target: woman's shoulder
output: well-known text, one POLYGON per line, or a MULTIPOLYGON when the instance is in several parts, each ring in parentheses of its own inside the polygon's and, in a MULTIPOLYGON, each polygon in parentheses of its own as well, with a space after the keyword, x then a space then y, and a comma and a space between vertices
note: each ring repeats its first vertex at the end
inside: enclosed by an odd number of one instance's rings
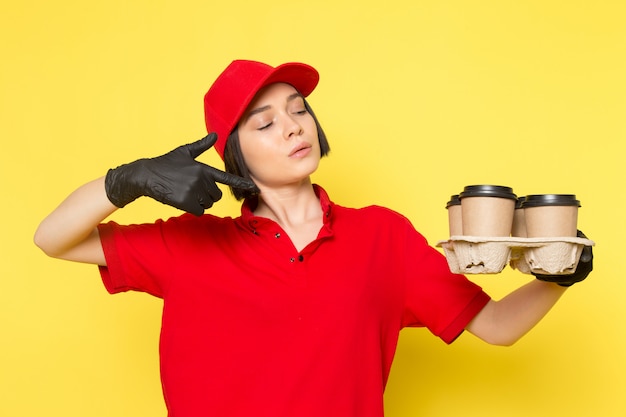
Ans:
POLYGON ((383 222, 396 223, 410 223, 407 217, 401 213, 397 211, 387 207, 379 205, 370 205, 358 208, 347 207, 338 205, 335 205, 336 214, 340 217, 354 218, 354 219, 359 220, 383 222))
POLYGON ((222 217, 207 213, 200 216, 198 216, 188 213, 184 213, 178 216, 171 217, 161 222, 171 227, 186 227, 193 228, 206 226, 210 225, 215 227, 224 226, 230 226, 235 223, 236 219, 228 216, 222 217))

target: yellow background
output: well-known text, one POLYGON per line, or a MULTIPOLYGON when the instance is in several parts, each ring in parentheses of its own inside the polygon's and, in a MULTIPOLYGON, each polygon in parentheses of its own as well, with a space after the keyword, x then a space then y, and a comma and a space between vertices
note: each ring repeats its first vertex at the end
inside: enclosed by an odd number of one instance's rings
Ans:
MULTIPOLYGON (((131 1, 30 0, 3 4, 0 20, 0 58, 0 187, 2 223, 0 250, 0 416, 165 416, 158 373, 159 300, 133 292, 112 297, 105 292, 95 267, 49 259, 31 243, 39 221, 76 187, 105 173, 108 168, 145 156, 155 156, 204 135, 202 96, 218 73, 234 58, 258 59, 275 65, 288 61, 303 61, 318 67, 322 80, 310 100, 329 137, 333 151, 315 176, 337 203, 350 206, 379 203, 404 213, 433 244, 448 236, 445 202, 467 184, 486 183, 512 186, 518 195, 537 193, 575 193, 582 202, 578 226, 595 242, 595 270, 588 280, 572 288, 538 327, 510 349, 488 346, 467 333, 449 347, 425 330, 403 330, 386 395, 387 416, 626 416, 626 313, 623 244, 625 217, 626 8, 621 0, 571 1, 339 1, 131 1)), ((470 276, 497 299, 532 278, 507 267, 501 275, 470 276)), ((142 222, 178 214, 174 210, 144 198, 113 216, 120 222, 142 222)), ((238 214, 238 206, 229 195, 211 211, 221 215, 238 214)), ((212 151, 200 159, 221 166, 221 162, 212 151)))

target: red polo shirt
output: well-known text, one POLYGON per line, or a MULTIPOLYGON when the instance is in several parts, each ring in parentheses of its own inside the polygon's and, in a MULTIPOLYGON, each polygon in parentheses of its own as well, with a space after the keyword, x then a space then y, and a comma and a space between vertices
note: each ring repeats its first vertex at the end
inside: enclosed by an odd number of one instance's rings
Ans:
POLYGON ((299 253, 279 225, 271 220, 254 216, 247 201, 239 218, 185 215, 152 224, 121 226, 111 222, 98 227, 108 266, 99 268, 105 285, 110 293, 132 290, 143 291, 164 299, 160 352, 163 390, 170 417, 224 416, 375 417, 383 416, 383 394, 401 328, 423 326, 450 344, 489 300, 489 296, 463 276, 452 274, 443 255, 429 245, 404 216, 376 205, 360 209, 345 208, 331 202, 322 188, 315 187, 325 214, 318 238, 299 253))

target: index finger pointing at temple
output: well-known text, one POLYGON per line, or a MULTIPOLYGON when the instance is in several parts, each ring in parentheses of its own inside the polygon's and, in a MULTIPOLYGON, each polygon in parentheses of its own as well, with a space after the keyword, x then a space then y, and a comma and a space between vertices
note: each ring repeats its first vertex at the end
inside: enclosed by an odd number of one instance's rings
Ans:
POLYGON ((211 166, 207 166, 210 172, 212 178, 217 182, 237 188, 241 189, 250 190, 258 190, 257 185, 251 180, 225 172, 211 166))

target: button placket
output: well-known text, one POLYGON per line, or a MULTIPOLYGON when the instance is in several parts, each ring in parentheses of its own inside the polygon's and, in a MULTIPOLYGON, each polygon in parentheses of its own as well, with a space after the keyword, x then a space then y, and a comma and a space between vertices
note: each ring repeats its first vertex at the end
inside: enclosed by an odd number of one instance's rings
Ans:
POLYGON ((257 226, 259 222, 255 219, 251 220, 250 219, 249 223, 251 230, 254 235, 258 235, 257 226))

